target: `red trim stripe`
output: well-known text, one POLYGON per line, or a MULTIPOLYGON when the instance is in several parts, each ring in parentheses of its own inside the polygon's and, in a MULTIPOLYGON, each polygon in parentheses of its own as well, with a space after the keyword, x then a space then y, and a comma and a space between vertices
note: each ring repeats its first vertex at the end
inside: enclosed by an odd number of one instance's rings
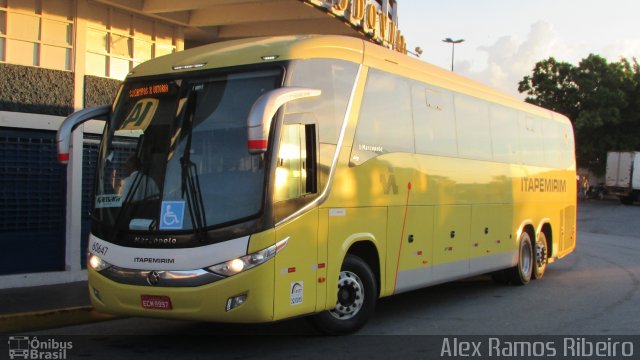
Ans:
POLYGON ((394 284, 393 293, 395 294, 397 288, 397 284, 399 269, 400 262, 402 250, 406 223, 408 212, 409 200, 412 187, 412 183, 408 181, 407 188, 408 188, 403 222, 400 240, 400 246, 398 252, 394 284))
POLYGON ((268 145, 268 141, 266 140, 248 140, 248 148, 251 149, 267 149, 268 145))

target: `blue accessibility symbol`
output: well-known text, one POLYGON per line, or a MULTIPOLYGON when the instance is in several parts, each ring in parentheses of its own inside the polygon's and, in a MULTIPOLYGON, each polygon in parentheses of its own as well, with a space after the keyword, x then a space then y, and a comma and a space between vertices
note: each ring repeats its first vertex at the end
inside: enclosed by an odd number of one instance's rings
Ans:
POLYGON ((160 223, 159 230, 179 230, 183 229, 183 225, 185 205, 185 201, 163 201, 161 206, 160 223))

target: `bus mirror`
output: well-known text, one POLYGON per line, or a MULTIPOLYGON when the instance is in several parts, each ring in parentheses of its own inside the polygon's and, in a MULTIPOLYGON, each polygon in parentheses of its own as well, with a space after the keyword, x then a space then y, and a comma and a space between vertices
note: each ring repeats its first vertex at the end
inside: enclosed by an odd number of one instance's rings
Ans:
POLYGON ((58 155, 57 155, 59 163, 66 164, 69 160, 69 155, 71 136, 72 131, 78 126, 86 121, 98 118, 109 114, 111 109, 111 105, 105 105, 84 109, 73 113, 64 120, 57 132, 56 139, 58 155))
POLYGON ((248 149, 251 154, 260 154, 266 152, 268 145, 269 130, 271 125, 271 120, 281 106, 289 102, 300 99, 314 97, 321 95, 321 90, 309 88, 293 87, 284 87, 267 92, 258 98, 251 108, 248 118, 248 149))

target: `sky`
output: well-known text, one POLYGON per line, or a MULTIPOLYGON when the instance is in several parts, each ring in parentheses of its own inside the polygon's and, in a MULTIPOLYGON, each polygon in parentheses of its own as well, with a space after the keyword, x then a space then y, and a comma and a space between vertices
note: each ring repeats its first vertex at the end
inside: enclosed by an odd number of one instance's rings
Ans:
POLYGON ((518 82, 526 75, 531 74, 536 62, 551 57, 576 65, 591 53, 601 55, 611 62, 619 61, 623 57, 630 59, 636 57, 640 62, 640 0, 610 0, 606 1, 586 0, 398 0, 399 27, 406 39, 409 51, 421 46, 423 51, 422 60, 447 69, 451 68, 451 44, 443 43, 444 38, 465 39, 463 43, 455 46, 454 71, 522 99, 526 96, 517 92, 518 82))

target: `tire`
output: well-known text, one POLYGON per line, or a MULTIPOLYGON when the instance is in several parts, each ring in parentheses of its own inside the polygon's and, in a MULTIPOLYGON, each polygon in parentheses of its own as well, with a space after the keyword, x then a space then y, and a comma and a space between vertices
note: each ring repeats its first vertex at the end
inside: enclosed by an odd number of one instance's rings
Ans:
POLYGON ((534 279, 541 279, 544 275, 546 268, 548 260, 548 251, 546 235, 542 231, 538 236, 536 241, 534 255, 534 261, 533 266, 532 275, 534 279))
POLYGON ((518 251, 518 264, 514 267, 507 270, 507 272, 510 282, 515 285, 525 285, 529 283, 532 277, 534 253, 533 252, 532 245, 529 233, 524 230, 520 236, 518 251))
POLYGON ((352 333, 360 329, 368 320, 374 312, 378 296, 377 282, 372 271, 366 262, 359 257, 352 255, 347 255, 343 263, 339 277, 338 286, 338 300, 334 309, 321 312, 311 318, 312 323, 320 332, 330 335, 340 335, 352 333))

